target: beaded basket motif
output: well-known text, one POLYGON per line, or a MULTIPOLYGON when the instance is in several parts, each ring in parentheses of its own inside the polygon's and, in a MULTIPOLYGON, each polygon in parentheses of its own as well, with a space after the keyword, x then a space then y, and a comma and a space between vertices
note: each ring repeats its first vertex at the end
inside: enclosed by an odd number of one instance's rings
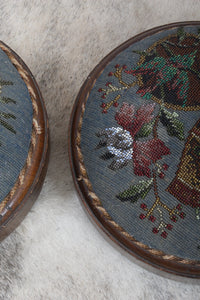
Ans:
POLYGON ((101 212, 116 228, 120 228, 124 235, 143 245, 144 249, 156 249, 158 253, 166 254, 186 262, 200 263, 200 238, 199 234, 200 226, 200 167, 199 163, 200 143, 200 27, 192 25, 171 28, 159 31, 135 42, 117 55, 109 62, 94 83, 83 107, 79 122, 80 136, 77 137, 77 144, 82 173, 80 180, 84 179, 93 200, 93 204, 101 208, 101 212))

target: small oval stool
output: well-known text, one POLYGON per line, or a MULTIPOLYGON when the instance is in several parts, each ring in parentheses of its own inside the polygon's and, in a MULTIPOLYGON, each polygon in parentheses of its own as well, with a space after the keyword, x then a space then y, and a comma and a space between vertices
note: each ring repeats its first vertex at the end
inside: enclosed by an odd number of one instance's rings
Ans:
POLYGON ((31 207, 39 193, 46 173, 48 156, 48 128, 47 115, 42 97, 36 82, 28 68, 20 58, 7 46, 2 42, 0 42, 0 241, 4 238, 19 224, 31 207))
POLYGON ((166 271, 181 275, 193 277, 200 277, 200 119, 200 22, 188 22, 163 26, 145 32, 129 40, 110 53, 92 72, 79 92, 71 117, 69 148, 71 167, 76 188, 86 209, 101 229, 113 240, 132 255, 145 262, 166 271))

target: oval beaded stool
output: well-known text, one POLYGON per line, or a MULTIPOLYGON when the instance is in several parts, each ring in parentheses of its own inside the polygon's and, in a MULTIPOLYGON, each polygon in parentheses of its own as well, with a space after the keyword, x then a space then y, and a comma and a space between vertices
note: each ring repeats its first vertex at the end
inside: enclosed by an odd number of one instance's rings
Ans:
POLYGON ((166 271, 185 276, 200 278, 200 130, 200 22, 188 22, 167 25, 147 31, 129 40, 110 53, 92 72, 79 92, 71 117, 69 141, 69 154, 75 186, 86 209, 101 229, 113 240, 132 255, 147 263, 166 271))
POLYGON ((42 97, 34 78, 28 68, 18 56, 7 46, 2 42, 0 42, 0 241, 4 238, 19 224, 33 204, 40 191, 46 172, 47 167, 48 149, 48 125, 46 112, 42 97))

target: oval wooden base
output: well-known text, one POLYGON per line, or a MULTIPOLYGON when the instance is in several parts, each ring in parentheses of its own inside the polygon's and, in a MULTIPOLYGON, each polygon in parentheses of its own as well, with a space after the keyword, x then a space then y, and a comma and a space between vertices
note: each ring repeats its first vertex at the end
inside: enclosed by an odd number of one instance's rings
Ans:
POLYGON ((101 61, 90 74, 80 90, 73 108, 69 128, 69 156, 72 173, 76 189, 84 206, 92 219, 98 226, 112 240, 133 256, 155 267, 168 272, 183 276, 194 277, 200 278, 200 262, 174 256, 159 250, 151 248, 137 240, 117 224, 109 215, 103 206, 100 199, 97 196, 92 188, 84 163, 84 159, 81 147, 81 131, 83 116, 84 116, 85 106, 91 91, 97 79, 102 73, 106 66, 119 54, 131 45, 156 33, 177 27, 194 25, 196 26, 200 26, 200 22, 184 22, 180 23, 175 23, 155 28, 138 35, 129 40, 114 50, 101 61))

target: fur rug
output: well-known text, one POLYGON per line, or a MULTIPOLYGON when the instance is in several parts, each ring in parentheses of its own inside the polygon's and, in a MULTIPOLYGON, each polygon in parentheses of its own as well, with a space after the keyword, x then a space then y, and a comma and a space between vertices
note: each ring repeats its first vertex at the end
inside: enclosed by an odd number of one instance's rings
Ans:
POLYGON ((32 71, 39 85, 45 100, 50 122, 51 136, 51 153, 48 173, 41 194, 32 209, 23 222, 8 238, 1 243, 0 252, 0 299, 60 299, 124 299, 166 299, 199 299, 200 289, 198 280, 184 279, 157 272, 153 269, 147 270, 147 266, 141 265, 135 260, 130 260, 114 246, 109 243, 89 220, 79 201, 74 188, 69 167, 67 149, 67 135, 68 123, 71 109, 79 89, 89 73, 102 58, 114 48, 129 38, 149 28, 168 23, 187 20, 199 20, 200 1, 192 0, 168 0, 164 1, 154 0, 129 0, 125 1, 115 0, 105 0, 101 1, 93 0, 50 0, 44 1, 8 0, 0 1, 1 21, 0 31, 2 40, 20 55, 32 71))

